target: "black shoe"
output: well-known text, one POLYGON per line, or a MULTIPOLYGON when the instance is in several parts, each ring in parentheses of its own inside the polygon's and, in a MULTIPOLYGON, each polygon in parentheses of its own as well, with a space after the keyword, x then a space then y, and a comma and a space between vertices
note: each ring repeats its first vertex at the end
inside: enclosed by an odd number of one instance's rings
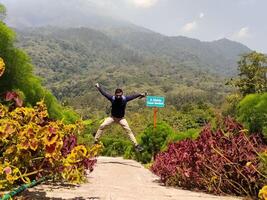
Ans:
POLYGON ((141 152, 145 149, 143 147, 138 144, 138 145, 135 146, 135 150, 138 152, 141 152))
POLYGON ((100 142, 96 140, 94 142, 95 145, 100 144, 100 142))

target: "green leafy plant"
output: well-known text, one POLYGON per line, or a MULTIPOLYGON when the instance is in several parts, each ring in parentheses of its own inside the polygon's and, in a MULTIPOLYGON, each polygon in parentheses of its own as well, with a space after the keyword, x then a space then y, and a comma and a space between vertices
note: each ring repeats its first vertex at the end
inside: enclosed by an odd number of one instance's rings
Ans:
POLYGON ((164 146, 169 135, 171 135, 175 132, 173 130, 167 123, 163 122, 158 122, 156 126, 156 128, 154 128, 153 124, 149 124, 145 129, 143 133, 138 136, 140 139, 140 144, 144 149, 144 150, 141 154, 137 154, 136 157, 137 160, 142 162, 143 163, 149 163, 155 156, 164 146))
POLYGON ((267 79, 266 75, 267 71, 267 56, 261 53, 258 53, 254 51, 253 52, 243 55, 241 59, 238 63, 239 74, 239 78, 233 81, 232 82, 234 86, 236 86, 243 95, 244 96, 248 94, 258 93, 262 93, 267 92, 267 79))
POLYGON ((166 185, 173 185, 189 189, 196 189, 217 194, 229 194, 244 195, 256 197, 259 191, 267 182, 267 176, 266 171, 262 170, 262 165, 266 167, 266 163, 262 162, 260 155, 267 147, 259 135, 246 136, 245 131, 240 124, 229 118, 224 121, 225 125, 220 125, 217 130, 212 130, 210 125, 205 126, 196 140, 187 139, 179 142, 169 144, 168 149, 158 154, 151 170, 162 178, 161 179, 166 185))
MULTIPOLYGON (((96 145, 91 148, 87 148, 83 145, 78 145, 76 135, 81 131, 82 125, 78 120, 76 124, 65 124, 61 121, 51 120, 48 115, 47 108, 44 101, 39 102, 33 107, 22 107, 23 103, 18 94, 14 92, 7 92, 5 97, 0 104, 0 190, 5 190, 15 186, 23 182, 28 183, 33 179, 51 175, 57 179, 64 179, 73 183, 79 183, 85 180, 85 169, 91 170, 96 161, 95 157, 98 153, 101 147, 100 145, 96 145)), ((2 58, 0 58, 0 70, 5 72, 5 64, 2 58)))
POLYGON ((104 148, 102 152, 102 155, 109 156, 123 156, 128 148, 132 146, 133 146, 129 140, 118 136, 119 137, 104 137, 101 141, 103 142, 104 148))
POLYGON ((246 127, 248 127, 251 133, 255 132, 262 133, 262 131, 266 139, 267 137, 267 93, 262 93, 264 94, 252 94, 248 95, 240 102, 239 107, 238 114, 239 120, 243 122, 244 123, 246 127))

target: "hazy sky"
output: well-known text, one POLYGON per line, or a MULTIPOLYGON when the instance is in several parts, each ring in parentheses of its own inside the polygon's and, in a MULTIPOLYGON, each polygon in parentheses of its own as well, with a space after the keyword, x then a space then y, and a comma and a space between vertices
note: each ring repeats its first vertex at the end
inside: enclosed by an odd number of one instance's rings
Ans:
POLYGON ((55 13, 62 16, 71 17, 73 7, 78 8, 83 12, 93 12, 102 15, 108 15, 116 17, 150 29, 163 34, 173 36, 181 35, 206 41, 211 41, 226 37, 232 40, 238 41, 246 45, 250 48, 267 54, 267 10, 267 0, 0 0, 8 9, 8 23, 15 24, 18 20, 26 25, 35 25, 49 16, 55 16, 55 13))

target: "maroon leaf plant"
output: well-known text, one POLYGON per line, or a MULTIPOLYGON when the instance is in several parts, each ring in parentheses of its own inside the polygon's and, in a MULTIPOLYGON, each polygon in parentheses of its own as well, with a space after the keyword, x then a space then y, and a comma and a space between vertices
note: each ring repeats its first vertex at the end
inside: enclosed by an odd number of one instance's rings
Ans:
POLYGON ((159 176, 166 185, 173 185, 182 187, 188 189, 202 190, 210 193, 221 194, 230 194, 256 196, 259 191, 267 181, 266 175, 259 171, 260 161, 258 156, 260 152, 267 148, 260 136, 256 134, 247 137, 242 126, 230 118, 227 118, 224 122, 224 128, 213 131, 210 125, 206 125, 201 132, 199 138, 195 140, 188 139, 175 143, 171 143, 166 151, 158 154, 152 167, 152 171, 159 176))

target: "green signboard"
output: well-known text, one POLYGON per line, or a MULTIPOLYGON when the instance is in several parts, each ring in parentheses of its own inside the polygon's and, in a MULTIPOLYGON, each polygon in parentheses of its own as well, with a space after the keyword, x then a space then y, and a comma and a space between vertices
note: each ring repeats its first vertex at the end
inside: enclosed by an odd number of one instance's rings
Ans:
POLYGON ((146 99, 146 106, 151 107, 164 107, 165 105, 165 99, 164 97, 156 96, 147 96, 146 99))

